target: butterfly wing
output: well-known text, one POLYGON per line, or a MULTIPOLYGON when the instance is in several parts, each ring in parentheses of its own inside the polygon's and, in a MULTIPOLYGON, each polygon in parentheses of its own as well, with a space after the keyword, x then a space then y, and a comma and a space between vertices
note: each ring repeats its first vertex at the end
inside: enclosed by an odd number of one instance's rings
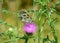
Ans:
POLYGON ((31 23, 32 21, 31 17, 28 15, 26 11, 22 10, 22 12, 21 10, 19 14, 20 16, 19 17, 21 21, 26 22, 27 22, 31 23))

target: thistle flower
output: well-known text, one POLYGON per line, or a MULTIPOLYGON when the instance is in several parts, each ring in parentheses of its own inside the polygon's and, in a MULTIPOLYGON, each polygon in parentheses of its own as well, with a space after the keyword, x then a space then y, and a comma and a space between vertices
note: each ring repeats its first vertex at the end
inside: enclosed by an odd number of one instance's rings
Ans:
POLYGON ((32 33, 32 34, 36 32, 37 27, 35 23, 26 23, 24 26, 24 31, 27 33, 32 33))

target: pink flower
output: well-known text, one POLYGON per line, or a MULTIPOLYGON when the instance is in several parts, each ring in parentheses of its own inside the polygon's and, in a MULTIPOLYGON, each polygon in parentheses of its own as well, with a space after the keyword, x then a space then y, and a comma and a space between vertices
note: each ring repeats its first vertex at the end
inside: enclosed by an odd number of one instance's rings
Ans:
POLYGON ((36 32, 37 28, 36 24, 32 23, 26 23, 24 26, 24 31, 27 33, 32 33, 36 32))

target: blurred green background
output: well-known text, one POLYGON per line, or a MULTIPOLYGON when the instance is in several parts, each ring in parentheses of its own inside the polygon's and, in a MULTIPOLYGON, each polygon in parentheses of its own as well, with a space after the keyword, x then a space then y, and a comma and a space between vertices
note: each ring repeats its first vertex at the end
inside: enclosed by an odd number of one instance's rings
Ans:
MULTIPOLYGON (((25 1, 17 0, 18 1, 14 0, 5 0, 2 2, 1 0, 0 5, 0 20, 2 20, 8 23, 9 24, 10 24, 18 28, 18 29, 13 31, 15 32, 14 34, 20 33, 17 35, 22 36, 24 35, 24 32, 22 28, 24 24, 23 22, 19 20, 18 16, 19 12, 19 10, 24 9, 30 9, 32 6, 33 1, 31 0, 23 0, 25 1), (3 9, 4 9, 4 10, 3 11, 3 9), (7 11, 6 12, 6 10, 7 10, 7 11), (16 32, 16 31, 17 31, 18 32, 16 32)), ((48 23, 45 23, 44 27, 42 27, 42 28, 41 32, 42 30, 41 34, 41 38, 46 38, 48 33, 49 36, 49 39, 52 40, 54 40, 53 34, 52 34, 50 26, 49 27, 48 23)), ((54 12, 52 15, 53 18, 57 17, 57 22, 55 24, 55 29, 58 40, 58 43, 60 43, 60 15, 55 14, 54 12)), ((10 27, 9 26, 0 24, 0 33, 1 33, 10 29, 12 28, 10 27)), ((28 40, 28 43, 38 43, 38 39, 37 35, 38 37, 38 32, 37 34, 38 30, 34 35, 35 37, 36 35, 36 40, 34 42, 32 38, 28 40)), ((4 43, 2 42, 8 40, 8 36, 3 36, 3 38, 0 37, 0 43, 4 43)), ((48 4, 48 8, 52 6, 57 0, 53 0, 52 2, 48 4)), ((29 13, 31 14, 29 14, 33 19, 36 23, 37 25, 37 19, 39 18, 35 19, 34 18, 37 16, 35 15, 32 17, 33 14, 29 13)), ((17 41, 19 42, 18 43, 24 43, 26 41, 22 39, 17 41)), ((60 5, 56 8, 59 10, 59 14, 60 14, 60 5)), ((45 16, 42 17, 42 22, 44 22, 45 18, 45 16)), ((36 9, 38 7, 35 5, 34 9, 36 9)), ((42 43, 42 39, 40 40, 41 42, 42 43)), ((9 42, 9 43, 13 43, 14 42, 9 42)), ((45 43, 50 43, 48 42, 47 42, 45 43)), ((13 40, 14 40, 14 39, 13 38, 13 40)), ((16 43, 18 42, 15 42, 16 43)))

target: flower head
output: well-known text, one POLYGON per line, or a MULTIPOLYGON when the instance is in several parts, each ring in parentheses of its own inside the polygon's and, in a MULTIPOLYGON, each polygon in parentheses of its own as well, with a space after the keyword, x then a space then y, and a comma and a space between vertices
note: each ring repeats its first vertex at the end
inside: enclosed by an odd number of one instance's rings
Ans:
POLYGON ((35 23, 26 23, 24 26, 24 31, 28 33, 32 33, 36 32, 37 27, 35 23))

